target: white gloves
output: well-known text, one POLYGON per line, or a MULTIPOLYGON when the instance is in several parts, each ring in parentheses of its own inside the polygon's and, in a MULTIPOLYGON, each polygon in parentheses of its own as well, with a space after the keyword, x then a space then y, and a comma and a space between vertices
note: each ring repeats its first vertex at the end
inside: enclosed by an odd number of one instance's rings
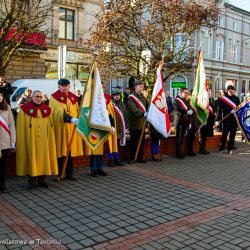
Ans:
POLYGON ((147 118, 148 114, 148 112, 145 112, 144 115, 145 118, 147 118))
POLYGON ((11 149, 15 149, 16 147, 15 148, 15 143, 12 143, 10 146, 11 149))
POLYGON ((113 136, 115 132, 115 128, 113 127, 111 127, 111 133, 113 136))
POLYGON ((71 124, 72 123, 77 126, 78 124, 79 119, 75 118, 72 118, 71 120, 71 124))
POLYGON ((233 108, 230 113, 233 114, 236 112, 233 108))
POLYGON ((192 125, 191 122, 188 127, 188 129, 191 129, 192 125))
POLYGON ((187 115, 192 115, 193 113, 193 109, 192 111, 191 109, 187 111, 187 115))
POLYGON ((216 120, 215 125, 217 128, 220 124, 220 122, 218 121, 217 122, 216 120))

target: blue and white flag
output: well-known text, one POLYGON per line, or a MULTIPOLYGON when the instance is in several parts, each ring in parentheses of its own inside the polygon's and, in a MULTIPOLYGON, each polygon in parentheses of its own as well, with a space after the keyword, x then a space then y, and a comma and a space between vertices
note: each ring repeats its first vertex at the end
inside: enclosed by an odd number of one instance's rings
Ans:
POLYGON ((249 98, 243 102, 236 108, 236 112, 234 114, 240 129, 241 129, 242 133, 244 136, 246 140, 246 142, 250 144, 250 98, 249 98))

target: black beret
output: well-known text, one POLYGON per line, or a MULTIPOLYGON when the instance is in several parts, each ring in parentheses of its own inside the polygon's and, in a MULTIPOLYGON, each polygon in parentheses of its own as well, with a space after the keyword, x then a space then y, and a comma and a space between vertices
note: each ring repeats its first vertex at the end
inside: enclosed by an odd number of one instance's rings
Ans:
POLYGON ((144 85, 143 81, 141 80, 137 80, 136 82, 135 80, 134 86, 140 85, 144 85))
POLYGON ((69 85, 70 83, 71 82, 67 79, 61 79, 58 81, 58 85, 69 85))

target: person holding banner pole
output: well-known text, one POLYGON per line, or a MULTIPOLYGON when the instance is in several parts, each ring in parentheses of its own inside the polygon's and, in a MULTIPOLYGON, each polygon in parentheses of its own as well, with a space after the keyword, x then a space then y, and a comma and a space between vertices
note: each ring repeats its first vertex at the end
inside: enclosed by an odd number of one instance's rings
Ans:
POLYGON ((218 121, 223 118, 223 126, 221 142, 220 143, 219 152, 222 152, 225 148, 227 137, 229 133, 230 133, 228 145, 228 153, 232 154, 234 145, 235 135, 236 137, 237 126, 237 122, 233 114, 234 114, 236 107, 240 104, 240 100, 239 97, 235 96, 235 88, 232 84, 227 87, 227 91, 224 96, 221 97, 218 101, 218 114, 217 119, 216 126, 218 126, 220 122, 218 121), (223 113, 224 118, 222 116, 223 113))
POLYGON ((59 90, 52 94, 50 100, 49 105, 52 109, 52 118, 54 123, 55 129, 55 133, 57 154, 59 175, 56 181, 60 181, 63 176, 62 176, 65 157, 68 157, 66 171, 66 180, 76 181, 77 179, 74 175, 73 161, 73 157, 79 156, 83 156, 83 144, 81 138, 75 131, 75 127, 78 123, 78 115, 79 111, 78 100, 77 96, 69 91, 70 87, 70 81, 67 79, 60 79, 58 82, 58 86, 59 90))
POLYGON ((144 84, 142 80, 137 80, 134 85, 134 91, 130 94, 128 98, 128 102, 127 106, 129 118, 130 141, 130 159, 128 162, 130 165, 135 160, 140 163, 146 163, 146 162, 143 158, 143 150, 145 139, 145 128, 147 113, 147 102, 145 97, 143 96, 144 84), (137 145, 139 145, 140 138, 142 138, 141 140, 140 146, 137 159, 135 159, 137 149, 137 145), (142 133, 142 137, 141 136, 142 133))
POLYGON ((180 90, 180 94, 176 97, 173 104, 174 112, 175 118, 174 116, 176 135, 176 158, 181 159, 185 158, 185 154, 183 153, 182 146, 184 138, 186 134, 189 122, 189 116, 193 116, 193 111, 190 106, 186 99, 189 93, 187 88, 181 88, 180 90))

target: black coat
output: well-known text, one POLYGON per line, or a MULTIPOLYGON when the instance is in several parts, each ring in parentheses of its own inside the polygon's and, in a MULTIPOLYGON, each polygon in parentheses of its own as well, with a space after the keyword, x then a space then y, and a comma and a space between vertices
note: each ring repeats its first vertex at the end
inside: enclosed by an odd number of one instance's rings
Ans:
POLYGON ((213 137, 214 135, 214 128, 213 130, 215 119, 215 115, 216 109, 215 111, 216 106, 215 108, 215 103, 211 101, 211 98, 209 101, 211 108, 212 106, 213 112, 214 113, 209 112, 209 115, 207 120, 207 124, 202 127, 200 131, 201 132, 201 136, 204 137, 213 137))

